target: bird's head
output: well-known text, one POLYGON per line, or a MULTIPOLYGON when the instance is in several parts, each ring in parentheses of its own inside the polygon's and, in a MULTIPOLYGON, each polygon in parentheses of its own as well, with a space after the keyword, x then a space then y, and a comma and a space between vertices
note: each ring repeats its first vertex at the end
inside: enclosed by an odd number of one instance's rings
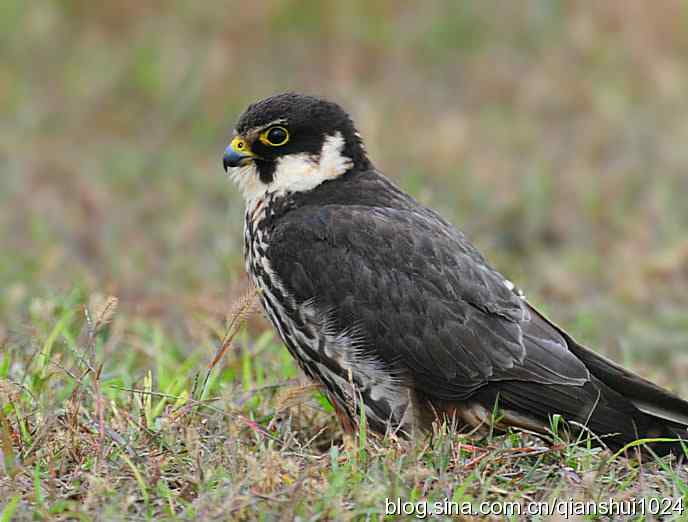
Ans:
POLYGON ((339 105, 315 97, 292 93, 285 93, 272 96, 250 105, 240 117, 235 128, 235 135, 223 154, 223 166, 240 188, 246 200, 250 202, 260 198, 267 193, 281 193, 308 191, 326 181, 343 175, 352 169, 366 169, 371 167, 361 140, 350 117, 339 105))

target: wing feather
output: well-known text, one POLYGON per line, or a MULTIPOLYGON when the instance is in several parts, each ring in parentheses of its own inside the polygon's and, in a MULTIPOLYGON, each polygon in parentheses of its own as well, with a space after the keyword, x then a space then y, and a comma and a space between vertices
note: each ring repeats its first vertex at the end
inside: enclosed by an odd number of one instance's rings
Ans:
POLYGON ((463 400, 490 382, 522 381, 551 385, 583 385, 591 379, 587 368, 569 349, 566 341, 556 328, 532 313, 526 302, 512 290, 504 278, 489 266, 460 233, 429 211, 330 204, 332 205, 299 207, 280 218, 272 231, 267 255, 287 290, 297 302, 313 301, 330 311, 341 331, 356 326, 364 339, 362 349, 392 369, 405 371, 412 375, 416 386, 429 397, 447 400, 463 400))

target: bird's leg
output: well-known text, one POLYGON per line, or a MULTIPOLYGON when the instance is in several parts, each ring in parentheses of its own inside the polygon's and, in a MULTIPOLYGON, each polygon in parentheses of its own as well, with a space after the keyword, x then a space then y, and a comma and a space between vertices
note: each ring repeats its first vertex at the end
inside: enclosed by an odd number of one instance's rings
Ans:
POLYGON ((350 417, 346 411, 340 407, 337 401, 331 400, 343 431, 345 435, 353 436, 354 432, 354 427, 350 417))
POLYGON ((345 451, 348 452, 355 448, 355 432, 354 425, 348 412, 339 405, 338 401, 331 397, 330 396, 330 401, 333 405, 337 417, 341 426, 343 434, 343 446, 345 451))

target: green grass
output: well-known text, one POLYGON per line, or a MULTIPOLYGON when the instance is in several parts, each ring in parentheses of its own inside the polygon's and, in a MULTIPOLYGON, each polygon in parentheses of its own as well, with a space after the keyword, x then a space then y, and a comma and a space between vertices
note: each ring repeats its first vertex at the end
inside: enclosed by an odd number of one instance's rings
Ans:
POLYGON ((363 427, 346 444, 325 396, 304 384, 295 363, 259 314, 233 323, 248 288, 241 255, 243 202, 220 170, 220 157, 237 116, 249 101, 288 88, 336 98, 351 111, 378 167, 421 200, 461 227, 497 266, 525 290, 530 300, 583 342, 688 398, 688 244, 687 165, 688 12, 684 2, 668 2, 659 10, 618 1, 584 5, 537 1, 459 5, 451 0, 401 6, 393 2, 271 2, 231 5, 218 1, 144 5, 129 1, 104 6, 78 0, 35 3, 7 0, 0 5, 0 325, 0 520, 383 519, 386 500, 480 502, 687 497, 687 469, 663 460, 618 457, 575 440, 555 439, 553 446, 519 432, 476 439, 441 425, 431 439, 408 442, 375 437, 363 427))

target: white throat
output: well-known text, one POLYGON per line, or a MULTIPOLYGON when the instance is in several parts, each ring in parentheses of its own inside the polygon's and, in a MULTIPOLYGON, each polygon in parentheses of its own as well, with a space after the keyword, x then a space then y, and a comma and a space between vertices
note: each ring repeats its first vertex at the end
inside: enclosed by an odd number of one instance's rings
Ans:
POLYGON ((325 138, 319 157, 305 153, 288 155, 278 159, 274 174, 273 181, 269 184, 265 184, 260 181, 256 165, 252 162, 244 166, 230 169, 229 174, 232 180, 239 186, 248 208, 253 207, 268 194, 281 194, 289 192, 299 192, 311 190, 325 181, 339 177, 352 167, 354 161, 342 154, 345 143, 343 136, 339 131, 334 134, 325 138))

